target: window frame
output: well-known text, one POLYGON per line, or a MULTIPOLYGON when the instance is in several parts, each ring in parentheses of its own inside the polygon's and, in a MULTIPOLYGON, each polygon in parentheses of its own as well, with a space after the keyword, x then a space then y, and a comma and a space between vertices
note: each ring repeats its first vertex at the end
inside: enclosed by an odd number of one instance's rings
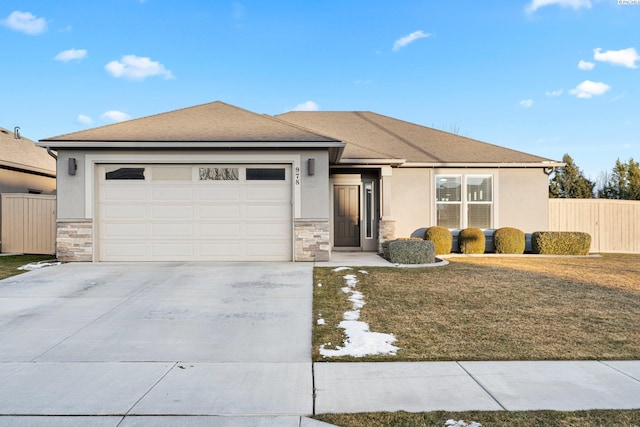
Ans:
POLYGON ((439 205, 459 205, 459 222, 458 227, 449 229, 463 229, 469 227, 469 206, 476 206, 478 205, 489 206, 489 223, 487 228, 482 228, 483 230, 493 228, 495 221, 495 175, 490 173, 475 174, 453 173, 449 174, 434 174, 434 187, 433 185, 434 194, 433 200, 435 208, 434 213, 435 224, 440 225, 438 219, 438 209, 439 205), (438 184, 442 178, 459 178, 461 187, 460 190, 460 201, 439 201, 437 196, 438 194, 438 184), (470 191, 469 190, 469 181, 475 178, 490 179, 490 200, 469 200, 470 191))

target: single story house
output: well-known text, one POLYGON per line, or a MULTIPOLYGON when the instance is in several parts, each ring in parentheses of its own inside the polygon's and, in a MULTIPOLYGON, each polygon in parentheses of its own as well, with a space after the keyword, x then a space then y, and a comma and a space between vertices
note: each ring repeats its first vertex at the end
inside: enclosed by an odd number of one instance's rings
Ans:
POLYGON ((36 146, 35 142, 20 135, 18 126, 12 131, 0 127, 0 193, 17 193, 50 194, 54 193, 56 189, 56 161, 43 148, 36 146))
POLYGON ((438 224, 453 229, 476 227, 488 229, 511 225, 527 232, 548 229, 548 174, 562 163, 368 112, 292 112, 275 116, 261 115, 221 102, 215 102, 41 140, 38 144, 58 151, 58 216, 57 249, 59 259, 73 261, 327 261, 335 250, 377 251, 382 240, 419 235, 428 226, 438 224))

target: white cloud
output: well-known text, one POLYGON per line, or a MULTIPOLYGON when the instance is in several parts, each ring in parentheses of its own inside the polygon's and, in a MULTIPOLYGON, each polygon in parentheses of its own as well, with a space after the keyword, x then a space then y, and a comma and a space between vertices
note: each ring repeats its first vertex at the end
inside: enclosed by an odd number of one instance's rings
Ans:
POLYGON ((421 30, 419 30, 414 32, 395 41, 394 45, 392 49, 395 52, 399 51, 400 49, 417 40, 421 38, 427 38, 432 35, 428 33, 425 33, 421 30))
POLYGON ((131 116, 123 112, 115 110, 110 110, 101 115, 101 119, 104 121, 119 122, 131 119, 131 116))
POLYGON ((574 89, 570 90, 569 93, 579 98, 591 98, 592 96, 596 96, 601 95, 607 92, 610 88, 610 86, 604 83, 600 82, 595 82, 588 80, 586 80, 581 83, 574 89))
POLYGON ((578 64, 578 68, 581 70, 586 70, 584 71, 593 70, 595 66, 595 63, 587 61, 581 60, 580 60, 578 64))
POLYGON ((83 49, 70 49, 61 52, 57 54, 54 58, 54 60, 66 62, 73 60, 79 60, 85 58, 87 55, 87 50, 83 49))
POLYGON ((557 89, 559 90, 550 91, 546 91, 545 94, 546 96, 553 97, 557 97, 562 95, 563 93, 563 89, 557 89))
POLYGON ((148 57, 140 57, 133 55, 124 55, 120 61, 114 60, 105 65, 105 70, 115 78, 123 77, 133 80, 143 80, 148 77, 157 76, 164 76, 165 79, 170 79, 174 78, 172 72, 168 70, 161 64, 159 62, 153 61, 148 57))
POLYGON ((305 102, 297 105, 293 110, 294 111, 318 111, 319 107, 315 102, 311 101, 307 101, 305 102))
POLYGON ((594 51, 594 59, 598 61, 607 62, 611 63, 611 64, 624 66, 630 68, 637 68, 636 61, 640 60, 640 56, 634 48, 623 49, 615 51, 611 50, 602 52, 601 48, 596 48, 594 51))
POLYGON ((81 114, 79 114, 76 119, 79 123, 87 125, 93 123, 93 119, 91 117, 81 114))
POLYGON ((591 8, 591 4, 590 0, 532 0, 524 10, 528 13, 533 13, 539 8, 551 5, 557 5, 563 7, 570 7, 576 10, 584 7, 587 8, 591 8))
POLYGON ((532 99, 527 99, 525 100, 521 100, 519 103, 520 106, 524 108, 530 108, 533 106, 534 102, 532 99))
POLYGON ((30 35, 36 35, 45 31, 47 27, 46 20, 43 18, 38 18, 29 12, 14 11, 1 23, 11 29, 30 35))

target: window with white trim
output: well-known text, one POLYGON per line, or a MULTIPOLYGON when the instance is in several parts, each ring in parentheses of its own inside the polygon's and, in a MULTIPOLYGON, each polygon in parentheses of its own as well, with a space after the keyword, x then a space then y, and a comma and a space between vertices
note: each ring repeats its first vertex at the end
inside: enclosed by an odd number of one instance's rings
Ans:
POLYGON ((474 227, 485 229, 491 228, 493 221, 493 175, 436 175, 436 220, 438 225, 451 229, 474 227))

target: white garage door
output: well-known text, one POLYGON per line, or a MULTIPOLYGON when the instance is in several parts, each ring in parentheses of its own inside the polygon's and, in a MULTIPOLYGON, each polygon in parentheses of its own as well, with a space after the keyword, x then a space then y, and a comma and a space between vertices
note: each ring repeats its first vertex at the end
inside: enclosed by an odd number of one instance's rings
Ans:
POLYGON ((154 165, 98 165, 97 237, 97 260, 105 261, 290 261, 292 257, 291 241, 292 237, 291 170, 289 165, 154 165))

